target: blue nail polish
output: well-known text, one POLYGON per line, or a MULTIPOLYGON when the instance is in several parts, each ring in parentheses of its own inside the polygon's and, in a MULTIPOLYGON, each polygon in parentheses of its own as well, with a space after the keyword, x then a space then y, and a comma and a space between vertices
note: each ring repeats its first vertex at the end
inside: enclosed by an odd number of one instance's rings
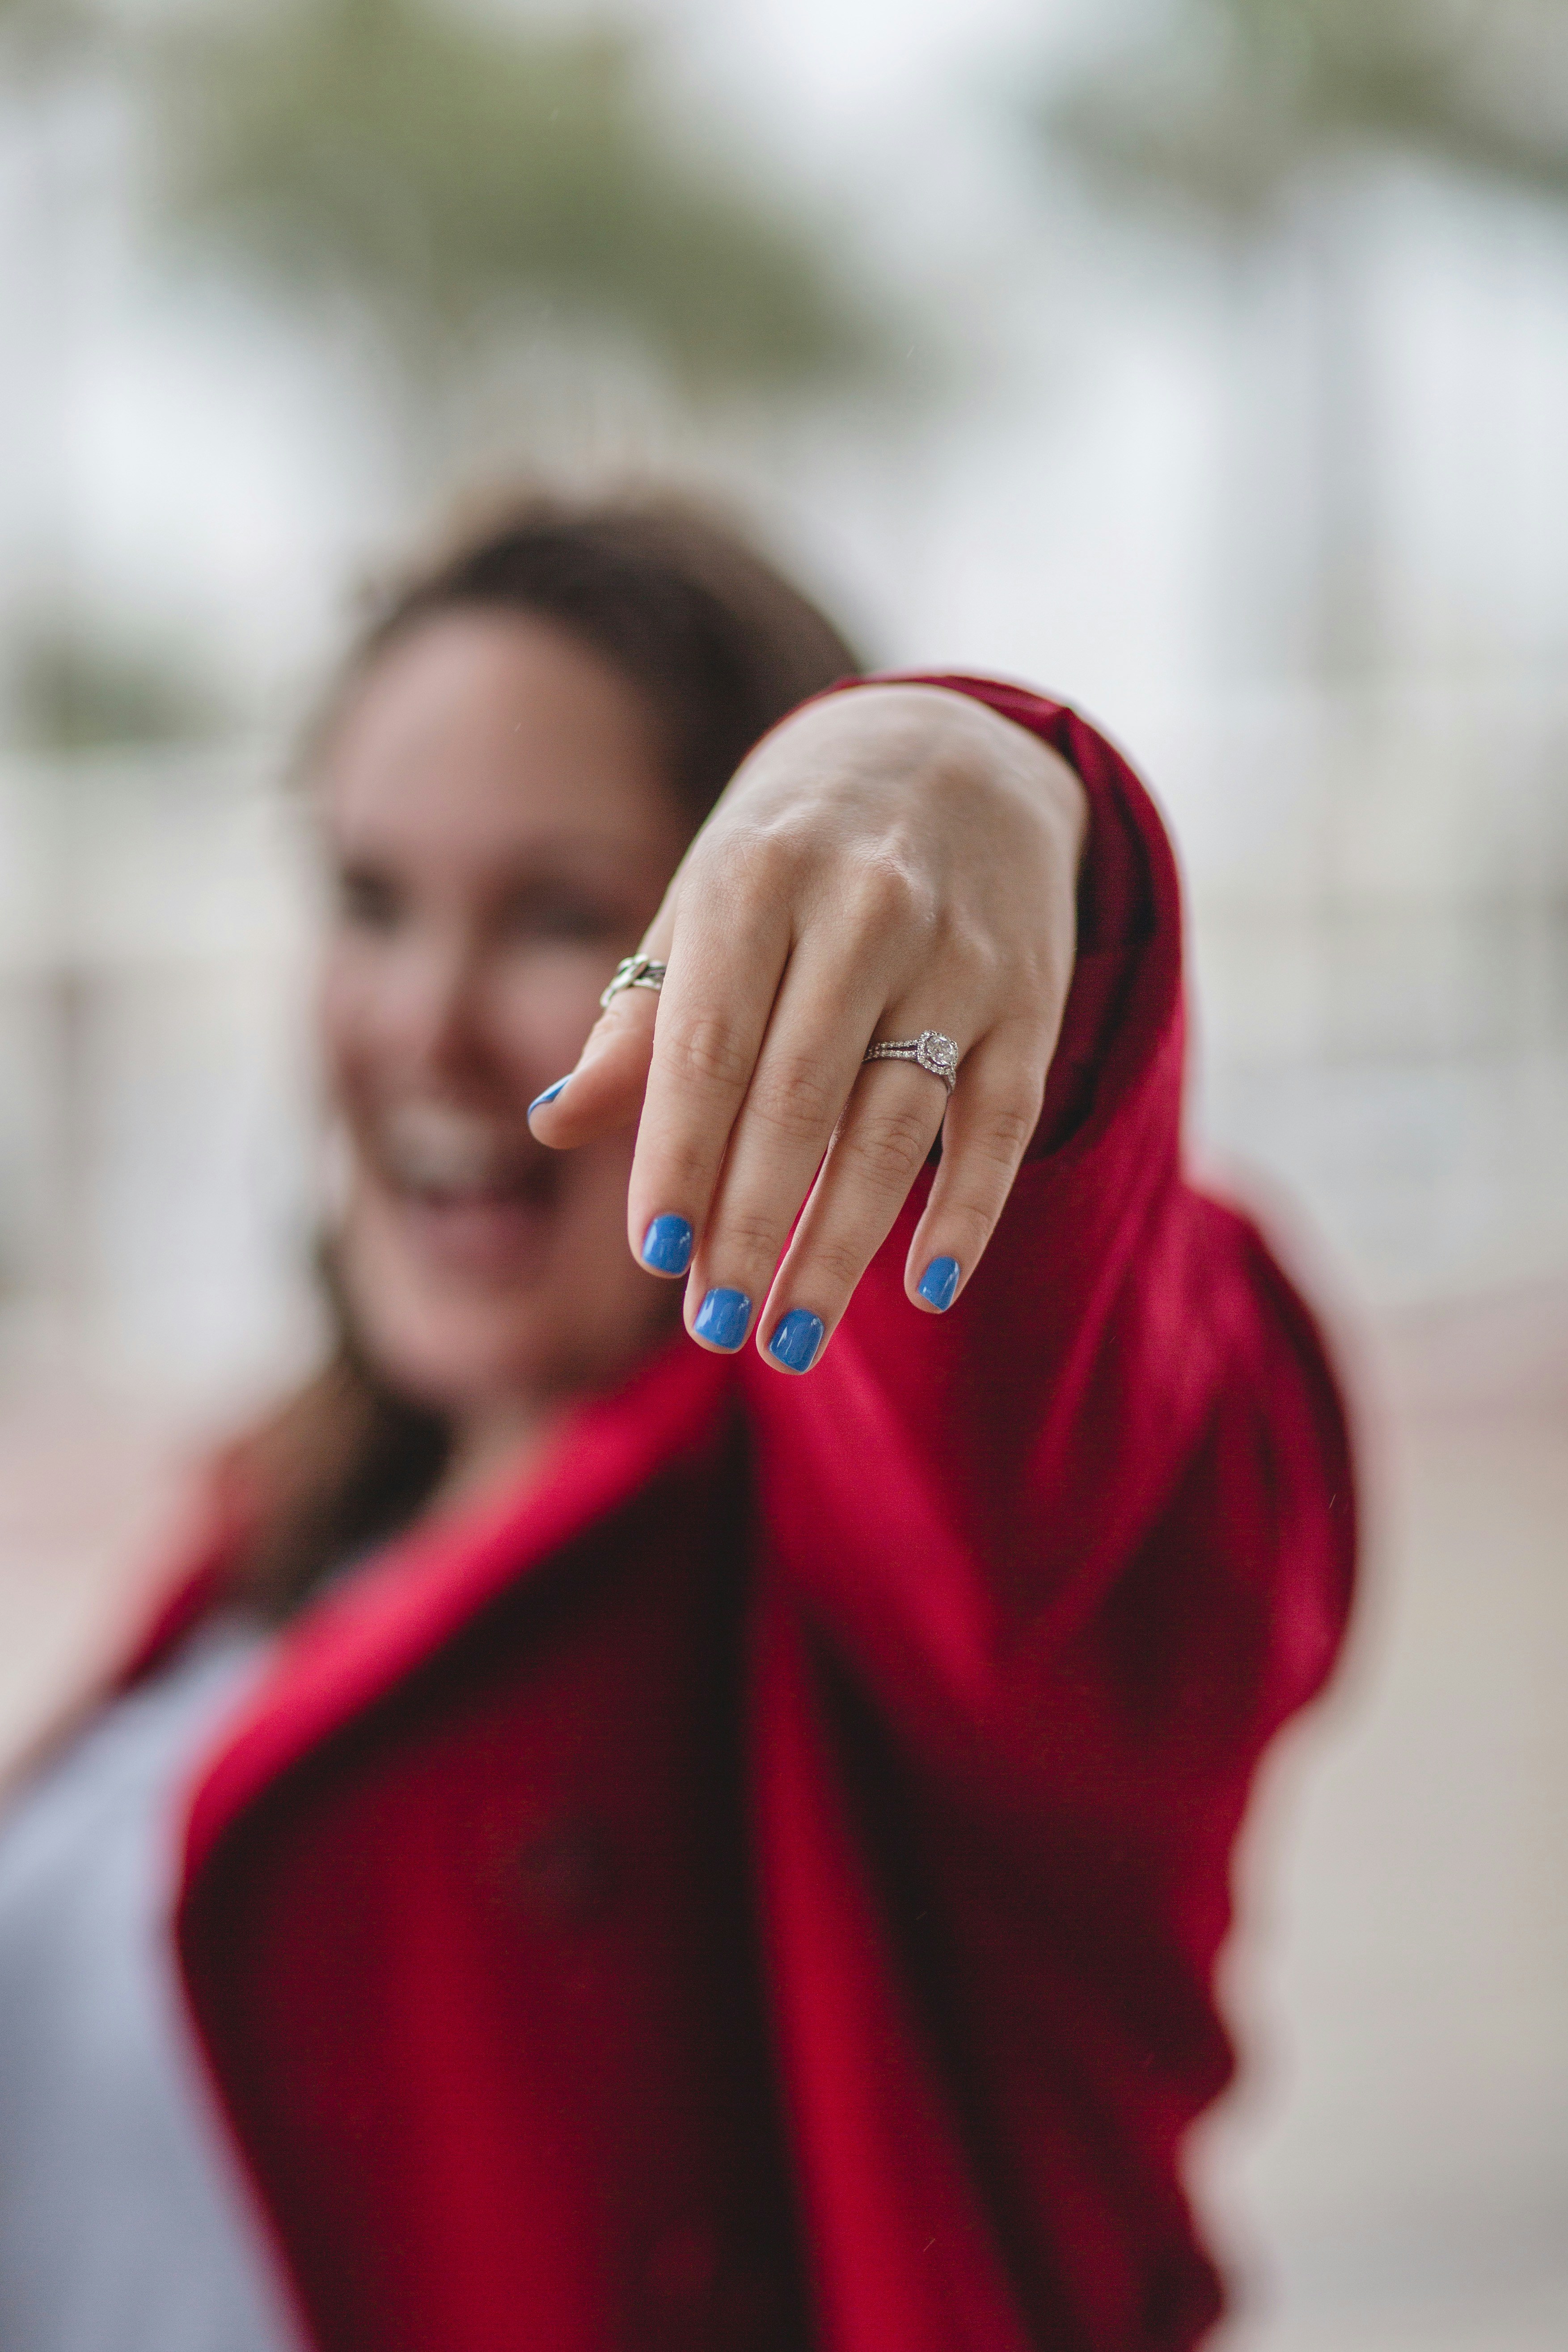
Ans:
POLYGON ((703 1299, 693 1323, 694 1335, 724 1350, 739 1349, 746 1335, 752 1309, 752 1299, 739 1289, 717 1287, 710 1290, 703 1299))
POLYGON ((825 1327, 821 1318, 808 1310, 797 1308, 787 1311, 776 1326, 768 1342, 769 1352, 785 1368, 795 1372, 804 1372, 809 1369, 816 1357, 824 1335, 825 1327))
POLYGON ((654 1218, 647 1230, 642 1247, 642 1261, 648 1269, 666 1275, 678 1276, 685 1272, 690 1257, 693 1242, 693 1228, 688 1220, 677 1214, 666 1213, 654 1218))
POLYGON ((530 1118, 535 1110, 554 1101, 568 1085, 571 1073, 565 1076, 560 1078, 546 1089, 530 1104, 528 1113, 530 1118))
POLYGON ((956 1260, 945 1256, 933 1259, 926 1269, 918 1286, 918 1295, 941 1313, 951 1306, 958 1286, 961 1269, 956 1260))

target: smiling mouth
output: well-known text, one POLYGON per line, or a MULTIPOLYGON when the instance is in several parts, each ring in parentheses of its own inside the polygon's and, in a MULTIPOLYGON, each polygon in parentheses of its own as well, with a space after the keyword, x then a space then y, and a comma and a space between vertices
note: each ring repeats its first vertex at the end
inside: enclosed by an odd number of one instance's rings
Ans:
POLYGON ((439 1104, 413 1102, 393 1106, 375 1124, 371 1158, 383 1184, 406 1205, 447 1224, 501 1229, 496 1239, 522 1227, 533 1228, 555 1205, 561 1177, 561 1160, 535 1143, 524 1129, 439 1104))

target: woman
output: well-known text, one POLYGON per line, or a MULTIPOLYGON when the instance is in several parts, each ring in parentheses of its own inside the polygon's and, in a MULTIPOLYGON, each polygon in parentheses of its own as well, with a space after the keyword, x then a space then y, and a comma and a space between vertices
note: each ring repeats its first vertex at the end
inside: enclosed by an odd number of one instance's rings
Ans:
POLYGON ((535 508, 407 589, 361 647, 314 749, 312 784, 337 888, 320 1026, 350 1178, 331 1263, 344 1338, 328 1372, 230 1460, 204 1550, 100 1721, 24 1796, 0 1853, 0 2294, 10 2352, 314 2345, 342 2352, 827 2347, 834 2352, 1141 2351, 1194 2344, 1219 2306, 1177 2179, 1180 2137, 1230 2067, 1212 1991, 1231 1846, 1261 1746, 1328 1671, 1346 1610, 1351 1538, 1343 1429, 1312 1327, 1247 1224, 1183 1181, 1177 887, 1158 817, 1126 767, 1078 717, 1022 689, 960 677, 864 682, 829 625, 727 533, 684 511, 535 508), (176 1887, 158 1884, 158 1831, 184 1824, 176 1887))

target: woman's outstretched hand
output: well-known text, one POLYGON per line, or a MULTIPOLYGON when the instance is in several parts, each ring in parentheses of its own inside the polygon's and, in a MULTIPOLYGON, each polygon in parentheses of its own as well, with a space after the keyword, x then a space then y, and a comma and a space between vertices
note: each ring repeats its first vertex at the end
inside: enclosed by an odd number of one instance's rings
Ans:
POLYGON ((788 1371, 809 1370, 888 1233, 946 1117, 942 1157, 905 1267, 908 1296, 932 1312, 951 1306, 987 1244, 1037 1122, 1074 962, 1076 877, 1087 818, 1084 788, 1065 762, 1021 729, 965 695, 932 686, 868 685, 812 703, 773 730, 741 767, 690 845, 642 947, 668 966, 662 992, 622 989, 593 1030, 570 1080, 533 1107, 539 1140, 568 1150, 641 1115, 628 1197, 628 1238, 643 1265, 688 1280, 686 1327, 703 1344, 731 1351, 753 1330, 765 1360, 788 1371), (925 1029, 954 1038, 961 1057, 954 1092, 912 1062, 861 1063, 870 1042, 915 1039, 925 1029))

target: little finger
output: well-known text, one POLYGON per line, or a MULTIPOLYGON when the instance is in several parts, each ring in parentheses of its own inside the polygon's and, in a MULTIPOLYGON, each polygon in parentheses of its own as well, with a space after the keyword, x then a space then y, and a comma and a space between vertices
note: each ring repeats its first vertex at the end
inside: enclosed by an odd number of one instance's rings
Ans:
POLYGON ((963 1063, 944 1127, 942 1157, 910 1249, 904 1283, 910 1300, 927 1312, 943 1313, 952 1306, 975 1268, 995 1228, 1040 1116, 1051 1040, 1035 1023, 1012 1022, 991 1032, 963 1063))

